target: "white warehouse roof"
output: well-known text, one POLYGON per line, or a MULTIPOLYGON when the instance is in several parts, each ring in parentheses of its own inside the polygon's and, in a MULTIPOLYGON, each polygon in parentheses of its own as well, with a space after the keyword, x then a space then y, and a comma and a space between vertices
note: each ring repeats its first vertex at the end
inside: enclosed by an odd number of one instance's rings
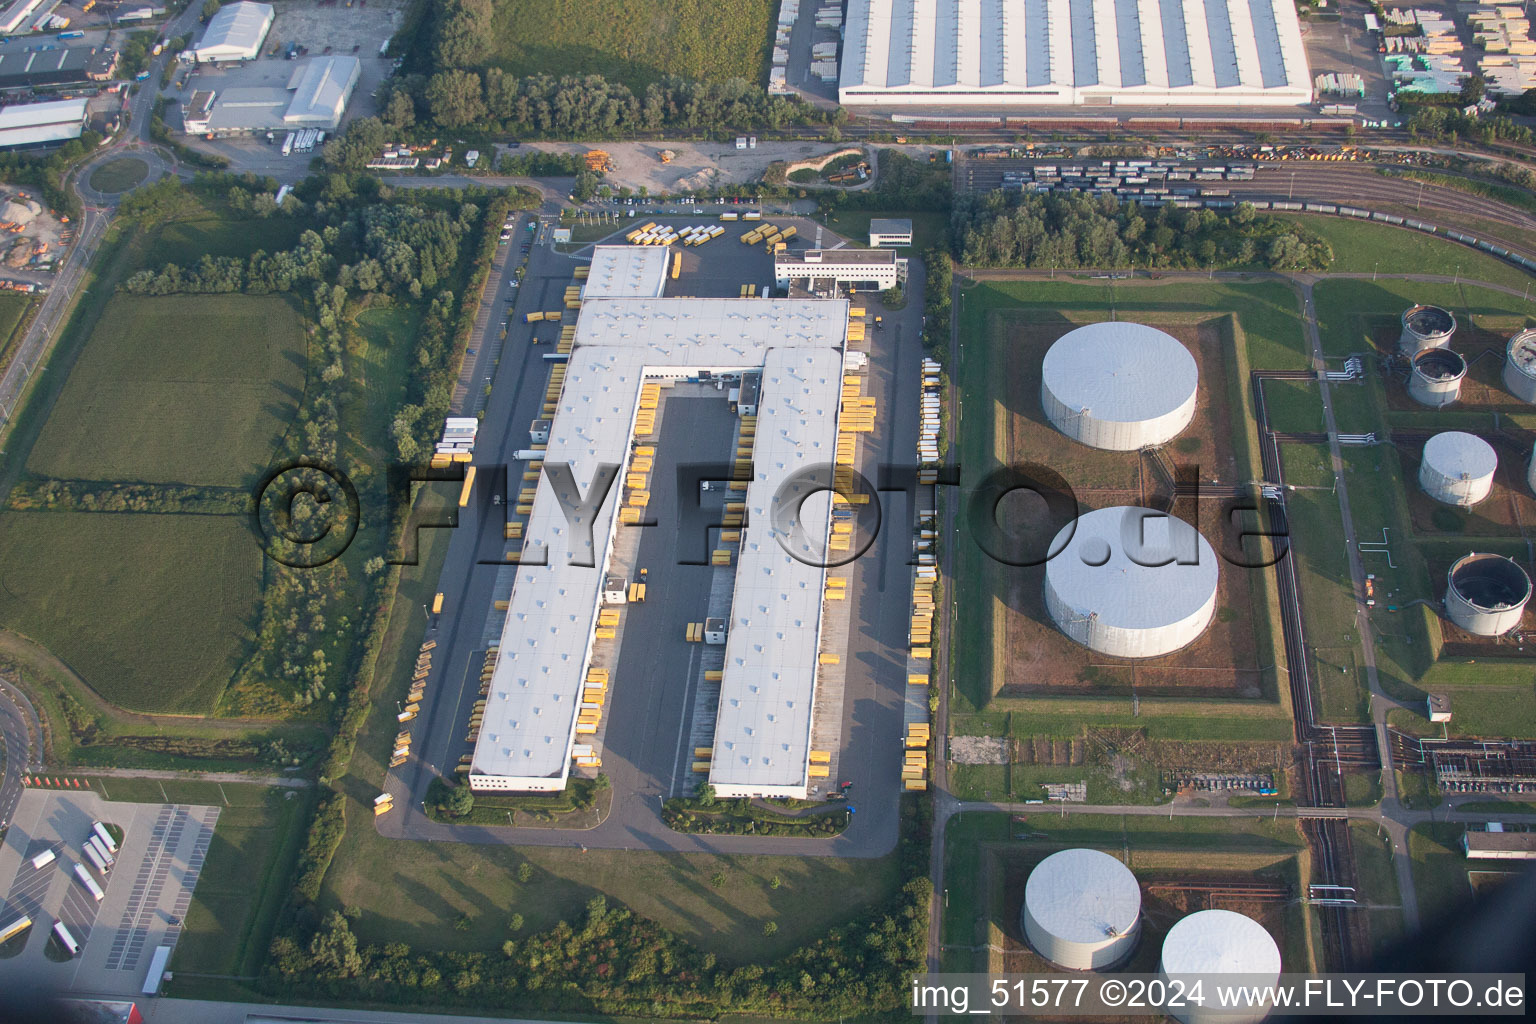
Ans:
POLYGON ((274 9, 272 5, 244 0, 220 8, 209 22, 202 38, 193 49, 193 55, 200 61, 254 59, 259 53, 263 42, 274 20, 274 9))
MULTIPOLYGON (((841 384, 841 350, 847 323, 847 301, 665 298, 594 298, 584 303, 545 457, 546 466, 570 462, 577 487, 586 495, 598 465, 625 463, 641 386, 646 379, 683 378, 701 370, 764 369, 753 472, 747 495, 755 525, 742 538, 717 737, 750 736, 742 752, 759 760, 739 777, 804 786, 818 649, 822 570, 787 558, 769 531, 771 494, 800 460, 831 462, 841 384), (777 600, 769 600, 761 581, 770 575, 777 600), (778 757, 751 743, 777 745, 778 757), (794 599, 803 592, 814 596, 810 605, 794 599)), ((509 604, 470 777, 475 789, 560 789, 565 782, 601 588, 616 522, 619 486, 595 514, 592 547, 573 551, 574 539, 547 475, 541 475, 509 604)), ((632 247, 598 247, 589 280, 619 271, 632 247)), ((614 684, 623 685, 620 665, 614 684)))
POLYGON ((582 287, 582 299, 614 297, 659 297, 663 294, 671 251, 669 246, 651 246, 612 245, 596 247, 587 280, 582 287))
MULTIPOLYGON (((738 558, 709 782, 720 796, 783 795, 804 797, 819 646, 830 494, 807 483, 778 494, 790 475, 834 464, 842 372, 841 341, 847 314, 845 302, 822 300, 843 318, 832 330, 837 341, 819 349, 773 348, 763 362, 752 479, 746 493, 747 517, 738 558)), ((831 487, 830 469, 819 480, 821 487, 831 487)))
POLYGON ((82 133, 88 100, 82 98, 38 103, 8 105, 0 109, 0 148, 30 145, 79 138, 82 133))
POLYGON ((289 89, 295 92, 283 116, 284 122, 295 127, 313 127, 331 129, 337 128, 360 75, 361 62, 352 56, 330 56, 312 59, 290 80, 289 89))
POLYGON ((1312 86, 1293 0, 913 0, 849 0, 839 92, 840 103, 854 105, 1032 106, 1069 104, 1286 106, 1310 102, 1312 86))

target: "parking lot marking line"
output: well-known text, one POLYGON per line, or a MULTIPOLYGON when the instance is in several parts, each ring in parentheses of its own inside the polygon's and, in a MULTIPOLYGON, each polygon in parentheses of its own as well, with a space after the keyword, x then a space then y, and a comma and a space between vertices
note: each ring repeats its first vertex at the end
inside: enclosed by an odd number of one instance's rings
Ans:
POLYGON ((678 739, 667 796, 676 794, 677 780, 682 761, 684 745, 689 739, 689 722, 692 702, 688 695, 692 690, 696 677, 697 662, 700 652, 697 647, 690 651, 687 679, 688 685, 682 707, 682 714, 678 729, 678 739))

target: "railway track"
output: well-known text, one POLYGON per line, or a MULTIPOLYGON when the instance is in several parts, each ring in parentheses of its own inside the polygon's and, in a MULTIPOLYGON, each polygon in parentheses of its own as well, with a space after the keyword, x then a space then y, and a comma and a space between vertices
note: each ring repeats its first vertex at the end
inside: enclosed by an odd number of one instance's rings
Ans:
MULTIPOLYGON (((1330 726, 1319 723, 1315 712, 1294 558, 1281 557, 1274 562, 1280 593, 1282 638, 1286 650, 1295 739, 1305 750, 1303 789, 1296 802, 1304 807, 1343 808, 1347 804, 1343 781, 1345 769, 1358 770, 1382 767, 1374 729, 1367 726, 1330 726)), ((1313 877, 1322 884, 1350 887, 1355 885, 1354 859, 1348 820, 1303 817, 1299 823, 1314 857, 1313 877)), ((1324 943, 1324 965, 1331 970, 1346 970, 1369 961, 1369 935, 1364 919, 1347 906, 1317 905, 1324 943)), ((1276 495, 1284 495, 1284 474, 1278 447, 1282 441, 1312 435, 1277 435, 1269 429, 1263 383, 1267 379, 1298 379, 1298 371, 1252 371, 1251 382, 1260 437, 1261 460, 1266 481, 1279 486, 1276 495)), ((1289 528, 1283 497, 1266 497, 1271 533, 1288 538, 1289 528)), ((1317 441, 1326 441, 1326 435, 1317 435, 1317 441)))

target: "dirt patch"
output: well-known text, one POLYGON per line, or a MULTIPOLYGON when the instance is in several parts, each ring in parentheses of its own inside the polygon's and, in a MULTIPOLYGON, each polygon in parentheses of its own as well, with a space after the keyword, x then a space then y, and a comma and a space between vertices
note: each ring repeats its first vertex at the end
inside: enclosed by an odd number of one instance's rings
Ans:
MULTIPOLYGON (((657 195, 759 181, 770 164, 780 161, 790 163, 821 158, 829 152, 826 142, 772 142, 760 139, 756 148, 736 150, 733 138, 723 142, 668 141, 664 144, 645 142, 605 142, 597 145, 552 142, 526 143, 519 149, 510 151, 513 156, 531 149, 560 153, 585 153, 597 147, 609 153, 615 165, 603 180, 614 188, 645 189, 657 195), (663 150, 672 151, 672 160, 664 164, 659 157, 663 150)), ((901 151, 913 159, 925 163, 929 153, 945 147, 906 146, 901 151)))
POLYGON ((1008 763, 1007 744, 1004 737, 956 736, 949 740, 949 757, 954 763, 977 765, 995 765, 1008 763))

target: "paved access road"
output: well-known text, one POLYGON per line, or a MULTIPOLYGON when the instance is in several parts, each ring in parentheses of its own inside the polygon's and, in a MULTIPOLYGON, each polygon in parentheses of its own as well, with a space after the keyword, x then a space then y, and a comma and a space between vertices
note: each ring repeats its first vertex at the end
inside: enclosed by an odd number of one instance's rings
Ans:
MULTIPOLYGON (((652 568, 652 601, 628 611, 624 653, 614 680, 602 768, 614 785, 613 810, 601 826, 588 830, 451 826, 428 820, 420 803, 432 778, 450 774, 466 746, 464 734, 484 655, 482 634, 503 549, 504 509, 478 500, 462 510, 441 577, 446 602, 429 635, 439 642, 423 708, 416 723, 413 759, 388 781, 400 810, 380 820, 380 833, 395 838, 493 844, 874 857, 887 853, 896 844, 906 637, 910 599, 910 510, 897 494, 886 494, 887 529, 879 542, 849 570, 856 583, 843 719, 843 776, 854 783, 854 823, 833 840, 680 834, 663 826, 659 804, 673 790, 686 692, 686 650, 652 660, 646 657, 647 638, 683 649, 682 623, 700 618, 701 591, 683 581, 675 593, 667 580, 687 567, 677 567, 676 531, 667 524, 642 536, 641 561, 652 568)), ((483 477, 527 444, 528 423, 539 414, 547 376, 543 345, 532 345, 523 313, 558 307, 577 261, 538 243, 509 318, 507 340, 499 341, 502 315, 491 316, 478 341, 477 360, 500 355, 474 459, 483 477)), ((885 314, 885 330, 871 333, 871 370, 865 390, 877 396, 882 415, 862 450, 879 460, 907 465, 915 454, 921 323, 922 269, 915 267, 906 309, 885 314)), ((742 281, 763 278, 767 255, 727 237, 684 257, 706 262, 680 283, 684 293, 733 296, 742 281), (755 254, 763 266, 737 264, 755 254)), ((663 420, 658 454, 679 455, 675 424, 663 420)), ((512 295, 505 282, 517 260, 513 255, 495 285, 503 297, 512 295)), ((799 222, 801 238, 815 238, 815 224, 799 222)), ((513 232, 514 245, 529 236, 520 224, 513 232)))
POLYGON ((42 731, 36 712, 26 697, 5 681, 0 680, 0 751, 3 755, 3 772, 0 776, 0 829, 5 828, 10 822, 23 790, 22 775, 40 768, 42 731))

